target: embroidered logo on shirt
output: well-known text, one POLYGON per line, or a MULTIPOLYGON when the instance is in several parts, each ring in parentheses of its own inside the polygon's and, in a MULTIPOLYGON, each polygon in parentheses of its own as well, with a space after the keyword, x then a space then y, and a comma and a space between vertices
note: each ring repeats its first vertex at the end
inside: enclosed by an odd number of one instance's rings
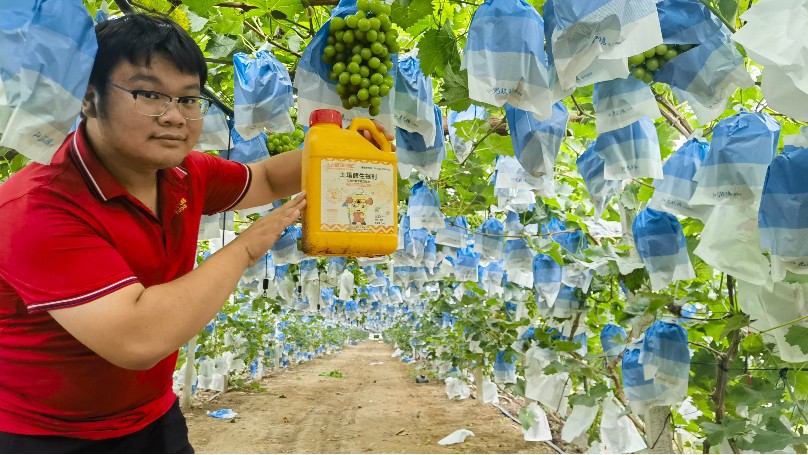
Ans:
POLYGON ((175 213, 178 214, 182 212, 187 209, 187 202, 185 198, 181 198, 178 206, 175 213))

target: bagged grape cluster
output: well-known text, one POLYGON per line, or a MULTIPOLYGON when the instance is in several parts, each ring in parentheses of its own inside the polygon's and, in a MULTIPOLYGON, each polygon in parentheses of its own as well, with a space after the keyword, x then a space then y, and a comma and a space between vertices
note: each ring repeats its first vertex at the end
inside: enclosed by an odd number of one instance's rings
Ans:
POLYGON ((654 74, 669 61, 678 56, 678 55, 691 49, 696 46, 691 44, 679 45, 669 45, 661 44, 640 54, 629 57, 628 62, 632 75, 636 78, 648 84, 653 83, 654 74))
POLYGON ((325 63, 334 65, 327 76, 338 84, 336 90, 345 109, 356 107, 368 108, 370 116, 379 115, 382 96, 387 96, 393 87, 393 77, 387 73, 394 67, 390 56, 400 50, 397 42, 398 34, 392 27, 389 15, 392 7, 377 0, 357 0, 357 13, 343 17, 332 17, 330 24, 328 41, 323 50, 322 59, 325 63))
POLYGON ((267 146, 270 156, 273 156, 277 154, 290 151, 298 148, 304 139, 304 134, 301 129, 297 129, 293 132, 289 133, 275 133, 268 136, 267 141, 267 146))

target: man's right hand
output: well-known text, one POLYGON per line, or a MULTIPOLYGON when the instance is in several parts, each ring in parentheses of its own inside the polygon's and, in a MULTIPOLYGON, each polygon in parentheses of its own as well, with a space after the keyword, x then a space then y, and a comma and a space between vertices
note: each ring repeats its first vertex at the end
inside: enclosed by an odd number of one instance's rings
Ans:
POLYGON ((248 266, 252 266, 260 260, 278 239, 286 228, 298 220, 306 205, 306 194, 301 192, 292 199, 262 218, 253 223, 249 228, 242 232, 236 240, 242 244, 248 255, 249 259, 248 266))

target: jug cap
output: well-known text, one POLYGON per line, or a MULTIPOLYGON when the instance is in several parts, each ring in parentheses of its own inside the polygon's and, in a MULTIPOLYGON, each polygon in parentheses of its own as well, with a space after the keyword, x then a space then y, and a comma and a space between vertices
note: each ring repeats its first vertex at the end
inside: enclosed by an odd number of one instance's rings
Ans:
POLYGON ((313 126, 319 123, 331 123, 336 124, 342 129, 342 115, 339 111, 335 110, 327 109, 319 109, 313 111, 310 115, 309 126, 313 126))

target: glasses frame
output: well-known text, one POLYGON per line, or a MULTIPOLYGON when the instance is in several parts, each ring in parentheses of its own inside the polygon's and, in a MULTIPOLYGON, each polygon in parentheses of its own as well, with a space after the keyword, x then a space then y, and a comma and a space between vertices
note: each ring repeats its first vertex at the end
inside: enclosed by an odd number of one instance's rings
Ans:
POLYGON ((149 94, 158 95, 168 99, 164 105, 161 113, 157 114, 147 114, 140 111, 136 108, 137 112, 143 115, 153 117, 159 117, 168 112, 169 106, 176 100, 177 110, 187 120, 201 120, 206 114, 213 102, 214 101, 204 96, 187 96, 173 97, 167 94, 158 91, 137 89, 128 89, 109 81, 108 84, 118 89, 129 93, 133 98, 137 107, 137 100, 139 96, 143 96, 149 94), (203 109, 201 109, 200 116, 191 118, 186 116, 180 108, 180 103, 184 100, 190 100, 188 99, 198 100, 204 100, 207 102, 207 106, 203 109))

